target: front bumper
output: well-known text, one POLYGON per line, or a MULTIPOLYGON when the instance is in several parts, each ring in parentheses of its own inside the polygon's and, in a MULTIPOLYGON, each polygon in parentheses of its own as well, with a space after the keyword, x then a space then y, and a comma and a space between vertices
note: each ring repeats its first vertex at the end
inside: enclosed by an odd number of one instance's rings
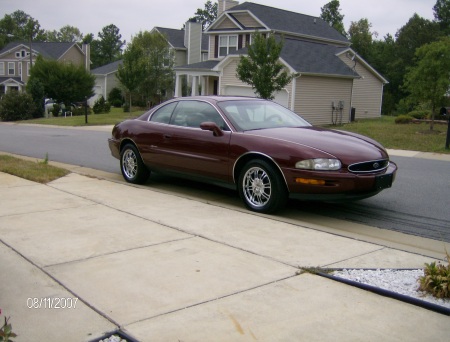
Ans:
POLYGON ((375 195, 383 190, 391 187, 395 179, 397 168, 396 163, 390 162, 388 168, 381 173, 367 174, 356 174, 348 172, 332 172, 302 171, 294 169, 283 170, 289 190, 290 197, 295 199, 319 201, 346 201, 364 199, 375 195), (298 177, 303 178, 317 179, 325 181, 325 185, 318 185, 300 184, 295 181, 298 177))

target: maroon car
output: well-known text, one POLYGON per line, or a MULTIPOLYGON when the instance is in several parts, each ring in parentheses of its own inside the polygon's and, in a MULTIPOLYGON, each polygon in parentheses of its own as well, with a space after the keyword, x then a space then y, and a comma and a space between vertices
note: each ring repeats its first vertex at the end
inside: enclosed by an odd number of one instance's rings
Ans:
POLYGON ((237 189, 246 206, 250 209, 258 212, 271 213, 283 207, 289 197, 305 200, 334 201, 363 199, 375 195, 384 189, 391 187, 397 168, 381 145, 372 139, 352 133, 315 127, 296 114, 273 102, 261 99, 241 97, 202 96, 177 98, 166 102, 152 109, 138 118, 117 124, 113 129, 109 145, 112 155, 120 160, 121 171, 126 181, 132 183, 144 183, 152 172, 164 173, 237 189))

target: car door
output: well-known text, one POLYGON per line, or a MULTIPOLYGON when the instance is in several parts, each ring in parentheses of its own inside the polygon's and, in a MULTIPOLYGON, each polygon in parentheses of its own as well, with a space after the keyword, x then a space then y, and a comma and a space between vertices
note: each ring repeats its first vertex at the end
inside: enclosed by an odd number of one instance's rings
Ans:
POLYGON ((208 102, 196 100, 181 100, 177 106, 171 118, 170 124, 171 128, 171 132, 165 135, 163 146, 166 166, 176 172, 220 180, 228 182, 232 180, 231 173, 231 162, 229 156, 229 147, 231 132, 223 119, 216 109, 208 102), (212 131, 200 129, 201 122, 215 122, 222 130, 223 134, 216 136, 212 131))

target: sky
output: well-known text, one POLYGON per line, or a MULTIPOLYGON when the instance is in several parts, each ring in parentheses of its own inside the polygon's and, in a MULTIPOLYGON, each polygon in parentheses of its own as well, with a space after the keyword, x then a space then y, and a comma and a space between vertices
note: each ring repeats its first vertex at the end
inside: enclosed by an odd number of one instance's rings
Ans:
MULTIPOLYGON (((70 0, 0 0, 0 18, 17 10, 21 10, 28 14, 38 21, 42 29, 49 30, 57 30, 66 25, 77 27, 83 35, 93 33, 96 39, 103 27, 113 24, 119 29, 123 39, 130 43, 132 36, 141 31, 149 31, 156 26, 169 28, 180 29, 187 20, 194 15, 198 8, 204 8, 205 0, 70 0)), ((436 0, 340 0, 340 13, 344 15, 344 26, 347 32, 352 21, 357 21, 366 17, 372 25, 371 30, 378 32, 378 39, 382 39, 388 32, 393 36, 416 13, 422 17, 430 20, 434 19, 432 7, 436 4, 436 0)), ((331 0, 252 0, 252 2, 308 15, 319 17, 323 6, 331 0)))

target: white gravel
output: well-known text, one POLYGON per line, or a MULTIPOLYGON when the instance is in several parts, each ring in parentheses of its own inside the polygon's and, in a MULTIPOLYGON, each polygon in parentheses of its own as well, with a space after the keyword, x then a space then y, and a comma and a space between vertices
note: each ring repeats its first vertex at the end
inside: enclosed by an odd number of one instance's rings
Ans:
POLYGON ((429 294, 418 290, 419 286, 419 277, 424 276, 423 269, 411 270, 381 269, 372 270, 354 269, 343 269, 343 270, 331 272, 331 275, 380 288, 428 302, 450 309, 450 299, 438 299, 429 294))

